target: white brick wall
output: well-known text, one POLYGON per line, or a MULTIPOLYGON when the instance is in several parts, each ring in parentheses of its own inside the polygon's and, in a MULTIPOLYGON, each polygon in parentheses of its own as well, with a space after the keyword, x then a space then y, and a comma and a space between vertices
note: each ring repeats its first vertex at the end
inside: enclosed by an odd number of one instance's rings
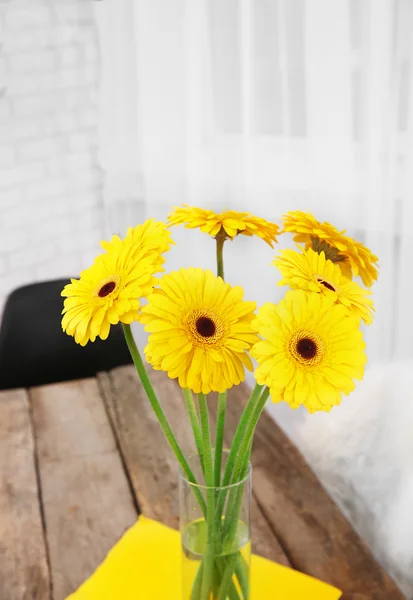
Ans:
MULTIPOLYGON (((18 75, 24 73, 33 72, 37 73, 41 71, 46 72, 53 70, 56 65, 56 51, 51 49, 40 50, 15 53, 10 54, 8 62, 11 74, 16 74, 18 75)), ((23 33, 15 33, 18 35, 23 35, 23 33)))
POLYGON ((92 3, 84 0, 10 0, 0 1, 0 313, 6 297, 16 287, 31 282, 76 275, 90 263, 96 253, 102 234, 101 188, 102 178, 97 162, 97 86, 99 66, 99 55, 92 3))

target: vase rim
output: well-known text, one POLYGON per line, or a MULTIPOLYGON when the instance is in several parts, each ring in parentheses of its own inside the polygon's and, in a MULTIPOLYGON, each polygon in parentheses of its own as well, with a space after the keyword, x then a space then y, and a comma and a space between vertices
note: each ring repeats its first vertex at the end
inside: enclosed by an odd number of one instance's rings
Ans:
MULTIPOLYGON (((251 477, 252 469, 251 460, 248 463, 248 469, 247 473, 244 478, 237 482, 223 486, 210 486, 191 482, 187 477, 183 471, 181 466, 178 464, 179 474, 179 478, 183 480, 186 484, 192 488, 196 488, 202 490, 208 490, 215 489, 224 490, 234 488, 243 484, 247 482, 251 477)), ((186 456, 187 460, 195 457, 199 457, 199 455, 196 451, 186 456)), ((229 449, 224 449, 223 452, 224 456, 229 454, 229 449)))

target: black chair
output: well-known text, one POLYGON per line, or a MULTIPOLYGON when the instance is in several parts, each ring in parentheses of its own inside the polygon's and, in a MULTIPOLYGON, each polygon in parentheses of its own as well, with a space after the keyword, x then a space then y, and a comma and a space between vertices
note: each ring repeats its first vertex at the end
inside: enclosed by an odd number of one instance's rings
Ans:
POLYGON ((58 280, 24 286, 12 292, 6 302, 0 332, 0 389, 10 389, 20 387, 29 387, 70 380, 95 376, 97 372, 114 368, 118 366, 132 363, 131 358, 120 326, 112 326, 108 339, 104 341, 99 339, 82 347, 75 343, 74 339, 62 332, 61 325, 63 299, 60 294, 68 279, 58 280))

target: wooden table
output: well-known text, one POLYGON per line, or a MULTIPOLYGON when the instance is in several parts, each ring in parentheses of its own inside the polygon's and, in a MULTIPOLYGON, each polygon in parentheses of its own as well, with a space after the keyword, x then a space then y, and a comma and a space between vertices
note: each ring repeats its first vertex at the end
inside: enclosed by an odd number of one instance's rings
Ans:
MULTIPOLYGON (((139 512, 174 527, 178 526, 177 489, 177 467, 132 367, 122 367, 96 378, 23 390, 0 392, 0 600, 63 600, 92 573, 121 535, 135 520, 139 512)), ((377 563, 327 495, 299 453, 268 415, 264 415, 258 427, 253 452, 253 538, 255 552, 336 585, 346 592, 342 600, 401 600, 403 596, 377 563)), ((192 441, 179 388, 161 372, 151 372, 151 378, 162 399, 171 422, 186 451, 192 450, 192 441)), ((247 389, 241 386, 230 393, 228 403, 228 445, 246 399, 247 389)), ((212 399, 213 414, 216 407, 212 399)))

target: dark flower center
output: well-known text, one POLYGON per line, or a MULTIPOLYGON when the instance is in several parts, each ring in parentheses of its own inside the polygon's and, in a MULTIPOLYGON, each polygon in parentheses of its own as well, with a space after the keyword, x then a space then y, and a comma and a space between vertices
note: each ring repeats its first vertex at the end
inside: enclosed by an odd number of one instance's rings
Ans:
POLYGON ((315 357, 317 353, 317 347, 316 343, 312 340, 308 338, 302 338, 297 342, 296 349, 299 355, 304 359, 309 360, 315 357))
POLYGON ((322 252, 324 252, 326 259, 330 260, 334 263, 338 263, 343 262, 347 260, 346 256, 340 253, 340 251, 336 248, 327 243, 326 241, 314 236, 311 236, 311 246, 313 250, 319 254, 322 252))
POLYGON ((324 280, 320 278, 317 279, 319 283, 328 289, 334 292, 336 291, 334 287, 331 284, 324 280))
POLYGON ((99 297, 105 297, 111 293, 116 287, 116 283, 112 281, 110 281, 102 286, 98 293, 99 297))
POLYGON ((197 331, 201 336, 206 337, 210 337, 214 335, 216 330, 215 323, 208 317, 199 317, 196 322, 196 327, 197 331))

